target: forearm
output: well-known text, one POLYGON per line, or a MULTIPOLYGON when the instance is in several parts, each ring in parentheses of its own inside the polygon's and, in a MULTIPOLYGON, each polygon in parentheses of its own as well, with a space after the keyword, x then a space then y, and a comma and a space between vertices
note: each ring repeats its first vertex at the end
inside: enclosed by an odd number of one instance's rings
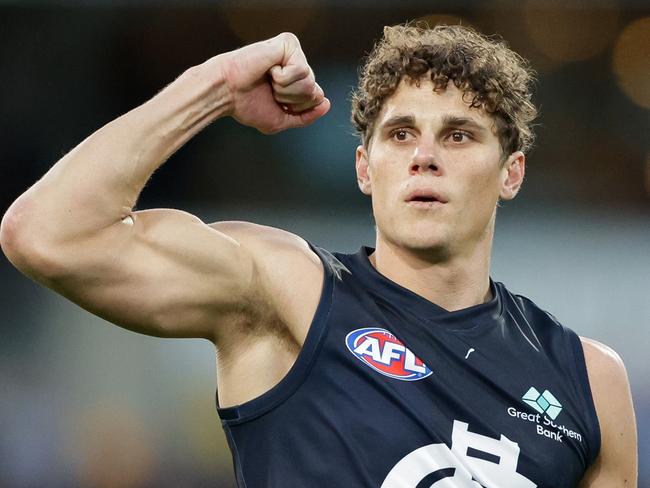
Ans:
POLYGON ((149 101, 104 126, 86 139, 59 161, 34 185, 13 204, 8 213, 13 212, 12 219, 20 221, 18 227, 28 240, 36 238, 52 244, 72 241, 92 234, 123 219, 130 212, 147 181, 156 169, 188 140, 210 123, 230 111, 230 96, 221 75, 217 58, 187 71, 149 101))

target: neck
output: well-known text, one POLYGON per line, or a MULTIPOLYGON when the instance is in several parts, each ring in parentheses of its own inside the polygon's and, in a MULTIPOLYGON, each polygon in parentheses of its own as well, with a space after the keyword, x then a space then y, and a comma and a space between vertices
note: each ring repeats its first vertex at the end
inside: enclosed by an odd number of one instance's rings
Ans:
POLYGON ((449 254, 443 259, 436 259, 435 254, 412 250, 388 241, 378 231, 375 251, 369 258, 372 265, 382 274, 391 280, 449 311, 456 311, 489 301, 492 297, 489 282, 490 257, 493 231, 487 232, 483 239, 470 249, 455 255, 449 254))

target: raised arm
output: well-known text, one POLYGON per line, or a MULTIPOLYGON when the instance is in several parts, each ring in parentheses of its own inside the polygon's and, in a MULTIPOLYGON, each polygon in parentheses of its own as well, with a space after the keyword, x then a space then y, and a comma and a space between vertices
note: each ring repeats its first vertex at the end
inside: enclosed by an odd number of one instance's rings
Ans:
MULTIPOLYGON (((328 112, 329 102, 316 82, 295 35, 285 34, 210 59, 189 69, 149 101, 99 129, 54 165, 42 178, 15 201, 4 216, 0 229, 0 245, 11 262, 26 275, 58 292, 88 310, 126 328, 147 334, 171 337, 205 337, 213 340, 260 296, 267 265, 258 260, 266 246, 277 246, 277 231, 259 227, 258 237, 242 242, 237 238, 236 226, 208 226, 198 218, 183 211, 166 209, 133 211, 137 198, 153 172, 188 140, 217 118, 229 116, 266 134, 306 125, 328 112)), ((305 250, 295 244, 298 255, 305 250)))

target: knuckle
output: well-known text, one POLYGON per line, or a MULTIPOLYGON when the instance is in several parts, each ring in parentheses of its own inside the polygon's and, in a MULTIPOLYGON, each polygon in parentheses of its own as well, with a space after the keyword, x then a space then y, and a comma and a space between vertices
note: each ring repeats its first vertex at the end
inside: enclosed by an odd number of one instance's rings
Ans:
POLYGON ((279 70, 275 70, 277 71, 272 72, 270 78, 271 86, 274 91, 281 91, 286 84, 287 75, 286 72, 282 72, 279 70))
POLYGON ((293 44, 300 46, 300 42, 298 38, 294 33, 290 32, 286 31, 288 32, 283 32, 277 36, 284 41, 293 44))
POLYGON ((272 79, 271 86, 274 92, 274 93, 278 93, 282 94, 287 92, 291 84, 290 79, 286 73, 282 76, 272 79))
POLYGON ((303 79, 308 78, 311 72, 311 68, 306 64, 300 63, 302 64, 297 65, 296 68, 295 73, 297 78, 299 79, 303 79))

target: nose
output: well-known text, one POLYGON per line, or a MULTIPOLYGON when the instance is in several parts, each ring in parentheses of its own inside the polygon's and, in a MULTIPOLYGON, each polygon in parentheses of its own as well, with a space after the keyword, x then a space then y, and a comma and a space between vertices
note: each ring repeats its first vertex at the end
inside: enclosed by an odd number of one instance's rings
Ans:
POLYGON ((423 174, 430 172, 438 176, 441 172, 441 169, 435 149, 435 145, 433 143, 422 141, 415 149, 410 166, 410 175, 423 174))

